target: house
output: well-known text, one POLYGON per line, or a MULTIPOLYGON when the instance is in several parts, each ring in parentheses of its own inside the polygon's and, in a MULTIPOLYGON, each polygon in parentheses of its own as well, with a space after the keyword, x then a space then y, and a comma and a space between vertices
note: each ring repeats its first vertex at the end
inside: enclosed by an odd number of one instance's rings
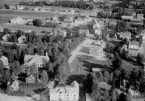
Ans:
POLYGON ((2 37, 3 41, 7 42, 11 36, 10 34, 6 34, 2 37))
POLYGON ((24 36, 20 36, 18 39, 18 43, 23 44, 26 42, 26 37, 24 36))
POLYGON ((18 80, 16 80, 13 82, 12 83, 10 86, 11 90, 13 91, 17 91, 21 88, 19 88, 19 84, 18 80))
POLYGON ((107 34, 107 37, 106 37, 108 41, 114 40, 117 39, 117 35, 115 34, 109 33, 111 34, 107 34))
POLYGON ((29 66, 33 66, 34 65, 39 68, 41 68, 45 66, 45 64, 49 61, 49 57, 47 56, 41 56, 36 54, 34 55, 25 55, 24 60, 25 64, 23 65, 29 66))
POLYGON ((98 72, 103 71, 99 68, 92 68, 93 73, 94 72, 98 72))
POLYGON ((140 46, 139 48, 139 42, 135 41, 130 41, 129 44, 129 49, 134 50, 139 50, 140 46))
POLYGON ((65 37, 67 35, 67 31, 66 30, 61 28, 58 28, 56 29, 52 32, 56 35, 58 35, 58 34, 65 37))
POLYGON ((50 88, 50 92, 49 93, 50 97, 50 101, 79 101, 79 84, 75 81, 74 81, 70 84, 72 85, 68 85, 64 86, 63 85, 59 85, 54 88, 50 88))
POLYGON ((122 20, 129 20, 134 18, 134 16, 130 15, 124 15, 120 18, 122 18, 122 20))
POLYGON ((139 42, 133 41, 131 42, 129 42, 128 53, 132 56, 136 57, 138 54, 139 52, 140 54, 140 51, 139 42))
POLYGON ((129 32, 122 32, 117 34, 121 35, 119 36, 124 39, 125 38, 127 38, 129 40, 131 37, 131 33, 129 32))
POLYGON ((16 5, 16 9, 20 10, 24 10, 26 8, 22 5, 16 5))
POLYGON ((3 32, 3 28, 0 28, 0 32, 3 32))
POLYGON ((89 34, 89 30, 85 29, 79 29, 79 34, 87 34, 85 35, 89 34))
POLYGON ((10 9, 12 10, 16 10, 16 5, 9 5, 10 9))
POLYGON ((132 97, 131 96, 131 101, 144 101, 144 99, 139 92, 132 87, 130 87, 129 92, 130 93, 132 97))
POLYGON ((100 82, 98 86, 103 89, 110 90, 112 86, 105 82, 100 82))
POLYGON ((10 69, 9 66, 8 58, 7 57, 2 54, 4 53, 1 53, 2 57, 1 55, 0 60, 3 62, 4 68, 10 69))
POLYGON ((26 24, 29 20, 32 21, 29 19, 24 19, 21 17, 18 17, 11 19, 10 23, 15 24, 26 24))

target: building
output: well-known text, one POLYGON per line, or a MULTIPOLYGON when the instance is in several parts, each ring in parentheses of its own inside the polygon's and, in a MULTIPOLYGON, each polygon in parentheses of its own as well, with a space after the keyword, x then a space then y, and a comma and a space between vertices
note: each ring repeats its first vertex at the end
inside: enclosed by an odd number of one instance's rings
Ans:
POLYGON ((26 37, 24 36, 20 36, 18 39, 18 43, 23 44, 26 42, 26 37))
POLYGON ((26 8, 22 5, 16 5, 16 9, 20 10, 24 10, 26 8))
POLYGON ((50 88, 50 93, 49 91, 50 97, 50 101, 79 101, 79 84, 75 81, 74 81, 70 84, 72 85, 62 86, 61 85, 54 87, 56 88, 50 88))
POLYGON ((79 34, 87 34, 85 35, 89 34, 89 30, 87 29, 79 29, 79 34))
POLYGON ((139 50, 140 46, 139 48, 139 42, 135 41, 130 41, 129 44, 129 49, 134 50, 139 50))
POLYGON ((140 54, 140 51, 139 42, 133 41, 131 42, 129 42, 128 53, 132 56, 136 57, 138 54, 139 52, 140 54))
POLYGON ((34 20, 32 19, 25 19, 21 17, 17 17, 12 19, 11 19, 10 23, 15 24, 27 24, 28 22, 32 22, 34 20))
POLYGON ((131 15, 124 15, 120 18, 122 18, 122 20, 129 20, 135 18, 131 15))
POLYGON ((132 87, 130 87, 129 92, 130 93, 132 97, 131 96, 131 101, 144 101, 144 99, 139 92, 132 87))
POLYGON ((25 64, 23 65, 27 66, 31 66, 35 65, 36 67, 41 68, 45 66, 45 64, 49 61, 49 57, 47 56, 42 56, 35 54, 37 55, 25 55, 24 60, 25 64))
POLYGON ((2 37, 3 41, 7 42, 11 36, 10 34, 6 34, 2 37))
POLYGON ((131 37, 131 33, 129 32, 122 32, 117 34, 121 35, 119 36, 124 39, 125 38, 127 38, 129 40, 131 37))
POLYGON ((56 28, 58 29, 54 29, 53 33, 56 35, 58 35, 58 34, 64 37, 67 35, 67 31, 66 30, 61 28, 56 28))
POLYGON ((9 5, 10 9, 12 10, 16 10, 16 5, 9 5))

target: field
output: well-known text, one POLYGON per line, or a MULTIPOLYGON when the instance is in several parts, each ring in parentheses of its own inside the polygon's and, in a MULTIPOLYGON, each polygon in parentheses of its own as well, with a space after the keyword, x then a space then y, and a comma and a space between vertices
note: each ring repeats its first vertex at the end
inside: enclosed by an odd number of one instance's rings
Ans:
POLYGON ((2 28, 8 28, 14 30, 19 30, 26 31, 31 30, 36 32, 47 31, 48 32, 52 32, 52 28, 44 27, 38 27, 25 25, 21 25, 9 24, 5 24, 0 27, 2 28))
POLYGON ((20 11, 6 10, 0 10, 0 16, 7 16, 5 15, 15 17, 19 16, 26 17, 40 18, 54 17, 52 16, 57 15, 55 13, 51 13, 47 12, 49 13, 43 12, 39 12, 25 11, 20 11))
MULTIPOLYGON (((17 4, 22 1, 28 1, 26 0, 0 0, 0 3, 7 4, 17 4)), ((42 0, 44 1, 45 1, 47 0, 42 0)), ((41 0, 40 0, 40 1, 41 1, 41 0)))
POLYGON ((80 51, 80 52, 84 53, 89 54, 89 48, 87 47, 82 47, 80 51))

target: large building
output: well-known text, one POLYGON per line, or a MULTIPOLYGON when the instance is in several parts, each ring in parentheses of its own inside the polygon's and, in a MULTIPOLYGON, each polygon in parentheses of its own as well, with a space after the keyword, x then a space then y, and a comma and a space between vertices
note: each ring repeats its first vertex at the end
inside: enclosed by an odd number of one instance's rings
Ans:
POLYGON ((50 93, 49 91, 50 97, 50 101, 79 101, 79 84, 75 81, 74 81, 70 84, 72 85, 62 86, 58 86, 54 88, 50 88, 50 93))

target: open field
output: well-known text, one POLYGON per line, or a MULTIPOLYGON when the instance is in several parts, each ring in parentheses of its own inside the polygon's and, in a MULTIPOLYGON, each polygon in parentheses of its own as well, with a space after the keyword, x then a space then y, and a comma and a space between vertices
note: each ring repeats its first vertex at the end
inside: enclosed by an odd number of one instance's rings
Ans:
MULTIPOLYGON (((36 18, 34 17, 39 18, 43 18, 52 17, 56 15, 58 15, 58 13, 46 12, 38 12, 34 11, 36 12, 32 11, 24 11, 20 10, 22 11, 18 10, 0 10, 0 15, 4 15, 13 16, 17 16, 28 17, 32 17, 36 18)), ((67 14, 69 16, 73 16, 73 14, 67 14)), ((61 15, 65 15, 66 14, 61 14, 61 15)), ((53 8, 52 7, 52 9, 53 9, 53 8)))
MULTIPOLYGON (((22 1, 28 1, 26 0, 0 0, 0 3, 7 4, 17 4, 22 1)), ((47 0, 42 0, 44 1, 49 1, 47 0)), ((40 1, 41 1, 41 0, 40 0, 40 1)))
POLYGON ((26 31, 31 30, 37 32, 45 31, 50 32, 52 32, 53 28, 45 27, 38 27, 26 25, 22 25, 10 24, 2 24, 4 25, 0 26, 2 28, 8 28, 14 30, 19 30, 26 31))
POLYGON ((89 48, 87 47, 82 47, 80 51, 78 51, 84 53, 89 54, 89 48))
POLYGON ((0 3, 3 4, 17 4, 21 1, 24 1, 22 0, 0 0, 0 3))

